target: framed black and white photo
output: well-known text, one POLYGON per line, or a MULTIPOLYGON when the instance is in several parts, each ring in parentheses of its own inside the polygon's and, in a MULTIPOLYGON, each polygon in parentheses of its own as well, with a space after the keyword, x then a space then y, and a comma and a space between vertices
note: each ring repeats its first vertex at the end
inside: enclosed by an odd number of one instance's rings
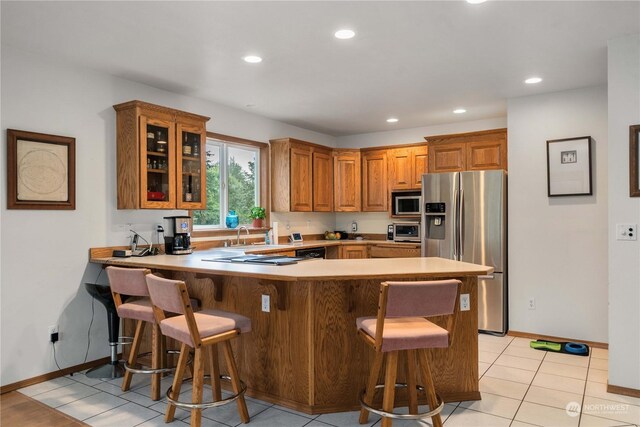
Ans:
POLYGON ((564 196, 587 195, 592 195, 591 164, 591 136, 583 136, 585 137, 570 138, 547 141, 547 159, 548 193, 548 197, 564 196))

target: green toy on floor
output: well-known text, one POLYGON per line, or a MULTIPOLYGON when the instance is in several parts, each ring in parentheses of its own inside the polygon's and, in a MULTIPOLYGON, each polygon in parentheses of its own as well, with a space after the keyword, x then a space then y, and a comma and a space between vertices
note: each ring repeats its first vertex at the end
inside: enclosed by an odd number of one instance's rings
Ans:
POLYGON ((538 350, 558 352, 563 353, 582 356, 589 356, 589 348, 586 344, 569 342, 557 342, 542 340, 530 341, 530 347, 538 350))

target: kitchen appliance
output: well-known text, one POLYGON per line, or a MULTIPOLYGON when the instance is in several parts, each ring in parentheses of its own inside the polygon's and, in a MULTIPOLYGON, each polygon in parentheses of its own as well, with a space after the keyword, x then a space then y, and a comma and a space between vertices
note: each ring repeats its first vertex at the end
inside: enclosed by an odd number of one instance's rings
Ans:
POLYGON ((394 222, 393 225, 393 241, 398 242, 421 242, 421 230, 419 222, 394 222))
POLYGON ((392 210, 391 215, 393 217, 401 217, 405 216, 412 217, 420 217, 421 199, 421 191, 398 191, 391 193, 392 210))
POLYGON ((164 239, 165 243, 165 250, 166 254, 180 255, 193 253, 190 244, 190 233, 192 226, 192 219, 188 216, 172 216, 170 217, 164 217, 165 223, 164 225, 165 235, 164 239))
POLYGON ((507 178, 505 170, 423 174, 422 181, 423 215, 421 230, 424 237, 422 247, 422 256, 440 257, 494 267, 494 274, 478 277, 478 288, 479 330, 489 333, 503 335, 508 331, 507 302, 507 254, 506 250, 507 224, 507 178))
POLYGON ((313 258, 322 259, 326 258, 326 247, 318 247, 320 248, 315 248, 297 249, 295 252, 295 257, 308 258, 313 258))
POLYGON ((387 236, 387 240, 392 241, 393 241, 394 237, 394 224, 390 224, 388 225, 387 236))

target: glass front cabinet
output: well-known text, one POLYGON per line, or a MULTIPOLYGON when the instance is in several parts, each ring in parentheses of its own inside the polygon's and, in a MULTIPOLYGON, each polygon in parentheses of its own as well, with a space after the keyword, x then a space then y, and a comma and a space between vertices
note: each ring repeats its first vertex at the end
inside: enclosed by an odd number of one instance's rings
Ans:
POLYGON ((118 209, 202 209, 206 208, 205 165, 206 123, 210 118, 138 101, 133 101, 113 106, 117 113, 117 141, 118 209))

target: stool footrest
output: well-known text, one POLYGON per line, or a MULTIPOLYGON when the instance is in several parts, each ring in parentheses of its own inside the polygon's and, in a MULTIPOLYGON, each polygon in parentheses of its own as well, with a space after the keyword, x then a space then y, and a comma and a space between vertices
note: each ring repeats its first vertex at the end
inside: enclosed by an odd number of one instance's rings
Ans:
MULTIPOLYGON (((392 412, 388 412, 380 409, 374 408, 364 402, 364 397, 366 390, 362 390, 359 396, 360 405, 369 412, 374 413, 389 418, 409 420, 417 420, 432 417, 440 413, 443 409, 444 403, 441 397, 437 393, 436 395, 438 407, 428 412, 415 414, 399 414, 392 412)), ((396 383, 394 388, 406 388, 408 384, 402 383, 396 383)), ((384 384, 379 384, 375 386, 376 389, 385 388, 384 384)), ((416 389, 420 391, 424 391, 424 387, 417 385, 416 389)))
MULTIPOLYGON (((142 368, 131 366, 125 361, 124 368, 128 371, 132 373, 139 374, 151 374, 170 373, 175 372, 176 367, 160 368, 156 368, 156 369, 144 366, 145 365, 135 365, 138 366, 142 366, 142 368)), ((166 353, 169 354, 180 354, 180 350, 167 350, 166 353)), ((148 356, 152 354, 151 352, 147 352, 138 355, 138 357, 144 357, 148 356)), ((187 360, 187 364, 190 364, 192 361, 192 356, 187 360)))
MULTIPOLYGON (((166 393, 167 401, 176 406, 176 407, 188 409, 205 409, 229 404, 245 394, 247 388, 245 383, 240 379, 241 390, 237 393, 225 399, 220 400, 200 403, 182 402, 171 398, 172 388, 174 387, 170 386, 166 393)), ((230 377, 226 375, 220 375, 220 379, 228 381, 232 381, 230 377)), ((205 375, 203 379, 210 379, 211 375, 205 375)), ((182 382, 192 381, 192 379, 187 379, 182 382)))

